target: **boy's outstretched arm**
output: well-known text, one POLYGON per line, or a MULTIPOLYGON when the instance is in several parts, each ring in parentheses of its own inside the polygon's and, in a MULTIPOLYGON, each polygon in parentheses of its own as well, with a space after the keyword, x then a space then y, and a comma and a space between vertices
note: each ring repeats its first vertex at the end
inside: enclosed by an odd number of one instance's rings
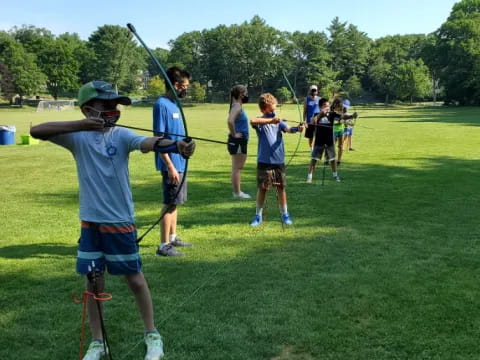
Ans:
POLYGON ((104 120, 95 118, 86 118, 82 120, 72 121, 52 122, 48 122, 37 125, 32 127, 30 131, 30 135, 35 138, 43 140, 47 140, 52 137, 63 134, 72 132, 83 131, 101 131, 104 127, 104 120))
POLYGON ((279 117, 269 118, 260 117, 256 117, 250 120, 251 127, 252 126, 264 125, 273 124, 277 124, 281 122, 281 120, 279 117))
POLYGON ((302 132, 304 128, 304 125, 302 124, 297 125, 299 126, 294 127, 290 127, 287 125, 286 129, 285 127, 285 132, 292 133, 302 132))
POLYGON ((152 151, 163 153, 178 153, 185 157, 190 157, 194 152, 196 145, 193 140, 188 141, 182 140, 177 141, 165 138, 159 137, 149 137, 142 141, 140 148, 141 152, 146 153, 152 151))

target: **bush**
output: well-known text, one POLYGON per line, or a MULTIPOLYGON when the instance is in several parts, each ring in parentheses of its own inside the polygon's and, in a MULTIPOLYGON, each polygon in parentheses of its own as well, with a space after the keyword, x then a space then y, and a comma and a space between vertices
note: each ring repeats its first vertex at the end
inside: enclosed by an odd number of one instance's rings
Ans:
POLYGON ((280 103, 284 103, 291 99, 292 98, 292 94, 290 90, 286 87, 282 87, 278 89, 277 89, 275 93, 275 95, 280 103))
POLYGON ((193 102, 204 102, 206 98, 206 86, 202 85, 198 82, 193 82, 190 87, 189 89, 189 93, 193 102))

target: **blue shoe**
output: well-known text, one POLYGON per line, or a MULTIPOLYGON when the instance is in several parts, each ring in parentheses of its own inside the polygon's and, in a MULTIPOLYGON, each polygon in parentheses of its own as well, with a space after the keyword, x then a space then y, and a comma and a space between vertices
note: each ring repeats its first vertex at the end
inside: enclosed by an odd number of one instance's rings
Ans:
POLYGON ((262 217, 258 215, 255 215, 255 216, 250 224, 250 226, 251 226, 255 227, 260 225, 262 222, 262 217))
POLYGON ((284 225, 292 225, 293 223, 293 222, 290 217, 288 213, 281 215, 281 220, 284 225))

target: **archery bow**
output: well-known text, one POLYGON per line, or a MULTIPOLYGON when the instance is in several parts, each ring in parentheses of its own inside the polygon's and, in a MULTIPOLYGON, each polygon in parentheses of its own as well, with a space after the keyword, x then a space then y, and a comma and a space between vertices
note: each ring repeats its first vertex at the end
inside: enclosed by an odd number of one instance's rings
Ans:
MULTIPOLYGON (((288 86, 297 105, 297 107, 299 115, 300 122, 297 123, 299 124, 303 124, 303 120, 302 115, 300 104, 296 95, 295 91, 287 77, 285 73, 285 71, 282 71, 283 76, 288 86)), ((287 168, 293 159, 296 154, 298 150, 300 145, 301 137, 302 132, 299 132, 299 136, 296 147, 292 155, 286 165, 285 168, 287 168)))
MULTIPOLYGON (((180 111, 185 132, 184 136, 188 139, 188 133, 186 120, 181 103, 176 90, 167 75, 165 70, 158 60, 139 35, 136 30, 132 23, 128 23, 127 27, 129 30, 137 39, 146 51, 160 72, 163 76, 165 80, 173 94, 175 102, 180 111)), ((170 212, 171 206, 167 206, 155 223, 151 225, 149 229, 139 237, 137 239, 137 244, 161 221, 169 210, 170 212)), ((184 185, 186 179, 188 166, 188 158, 186 158, 184 172, 176 194, 175 194, 174 198, 177 198, 181 190, 184 185)))
MULTIPOLYGON (((167 135, 178 136, 184 136, 186 135, 177 134, 169 132, 156 132, 154 130, 150 129, 143 128, 124 125, 122 124, 115 123, 111 124, 111 128, 115 126, 136 130, 150 132, 155 132, 158 137, 159 136, 167 135)), ((206 138, 190 136, 188 136, 188 138, 202 141, 215 143, 228 145, 229 143, 217 140, 210 139, 206 138)))

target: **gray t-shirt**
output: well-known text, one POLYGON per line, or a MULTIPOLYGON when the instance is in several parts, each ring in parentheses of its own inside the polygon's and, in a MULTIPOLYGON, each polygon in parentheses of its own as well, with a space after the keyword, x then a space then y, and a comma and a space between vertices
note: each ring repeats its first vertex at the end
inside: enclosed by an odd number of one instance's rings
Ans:
POLYGON ((49 140, 71 151, 76 162, 79 186, 80 211, 79 216, 81 220, 102 223, 112 223, 125 222, 134 223, 134 209, 129 180, 128 159, 131 151, 140 149, 140 145, 146 137, 138 135, 126 128, 114 127, 105 132, 91 131, 74 132, 60 135, 50 138, 49 140))

